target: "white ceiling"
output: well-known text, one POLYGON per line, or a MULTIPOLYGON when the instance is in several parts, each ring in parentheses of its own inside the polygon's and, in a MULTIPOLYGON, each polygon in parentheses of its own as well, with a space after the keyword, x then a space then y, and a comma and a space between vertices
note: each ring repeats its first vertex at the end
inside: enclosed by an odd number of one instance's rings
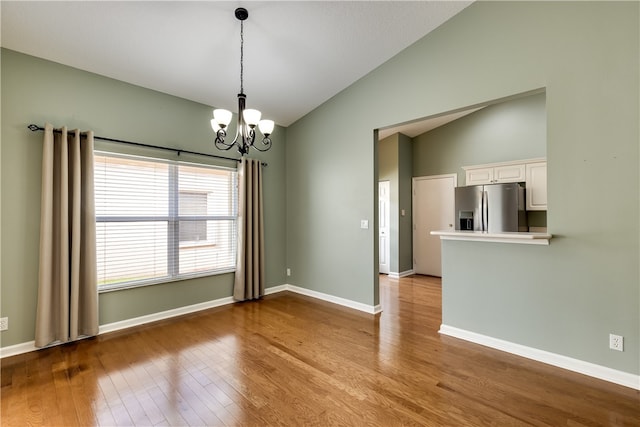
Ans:
POLYGON ((441 126, 484 108, 484 106, 481 106, 453 112, 441 114, 435 116, 399 124, 379 130, 378 139, 380 140, 396 133, 401 133, 412 138, 441 126))
POLYGON ((248 9, 249 17, 244 26, 244 84, 248 108, 256 108, 280 125, 288 126, 434 29, 469 5, 471 1, 254 1, 141 1, 137 2, 87 1, 3 1, 1 5, 1 43, 3 47, 205 104, 236 111, 239 88, 239 68, 240 22, 234 17, 234 9, 241 6, 248 9))

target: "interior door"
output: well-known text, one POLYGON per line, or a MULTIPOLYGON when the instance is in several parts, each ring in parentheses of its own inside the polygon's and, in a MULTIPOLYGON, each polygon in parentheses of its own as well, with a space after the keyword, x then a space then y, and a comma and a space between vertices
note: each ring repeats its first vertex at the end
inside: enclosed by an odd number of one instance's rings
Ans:
POLYGON ((390 270, 390 246, 389 231, 390 213, 389 209, 390 201, 390 181, 380 181, 379 184, 379 246, 379 272, 382 273, 389 274, 390 270))
POLYGON ((413 245, 414 273, 442 277, 441 260, 441 243, 439 236, 432 236, 429 232, 439 230, 453 230, 455 215, 455 197, 454 193, 457 182, 457 174, 442 175, 413 178, 413 245))

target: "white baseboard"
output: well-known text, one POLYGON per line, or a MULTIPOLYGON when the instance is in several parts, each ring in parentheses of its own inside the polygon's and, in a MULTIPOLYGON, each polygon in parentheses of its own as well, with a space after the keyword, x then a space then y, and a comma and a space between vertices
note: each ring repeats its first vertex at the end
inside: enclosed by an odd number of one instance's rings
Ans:
POLYGON ((22 343, 10 346, 0 348, 0 358, 3 358, 13 356, 30 352, 38 350, 35 346, 35 341, 30 341, 28 342, 22 343))
MULTIPOLYGON (((233 303, 233 297, 225 297, 219 299, 177 308, 147 315, 124 320, 99 326, 99 335, 153 322, 167 319, 233 303)), ((382 310, 380 305, 372 306, 295 286, 286 284, 265 289, 265 295, 268 295, 284 291, 289 291, 308 296, 372 314, 380 313, 382 310)), ((31 341, 10 346, 0 348, 0 359, 25 353, 38 350, 40 348, 35 347, 35 341, 31 341)))
MULTIPOLYGON (((234 301, 232 297, 226 297, 209 301, 146 315, 98 326, 99 330, 98 335, 121 330, 150 323, 200 311, 203 310, 233 303, 234 301)), ((24 343, 0 348, 0 358, 13 356, 38 350, 39 348, 35 347, 35 341, 32 341, 24 343)))
POLYGON ((617 384, 635 389, 640 390, 640 375, 636 375, 573 358, 514 343, 453 327, 442 324, 440 328, 439 333, 510 353, 523 357, 600 379, 617 384))
POLYGON ((134 318, 124 320, 99 326, 99 334, 108 333, 157 321, 171 318, 200 311, 233 303, 234 301, 232 297, 226 297, 205 302, 177 308, 134 318))
POLYGON ((405 277, 416 274, 414 273, 416 272, 412 269, 413 270, 407 270, 399 273, 395 272, 391 272, 388 274, 389 278, 398 279, 404 277, 405 277))
POLYGON ((350 308, 372 314, 376 314, 382 312, 382 309, 380 304, 374 306, 365 304, 335 296, 292 285, 284 285, 286 289, 292 292, 308 296, 325 301, 333 303, 350 308))
POLYGON ((280 286, 276 286, 268 288, 265 289, 265 295, 268 295, 288 290, 288 285, 278 285, 280 286))

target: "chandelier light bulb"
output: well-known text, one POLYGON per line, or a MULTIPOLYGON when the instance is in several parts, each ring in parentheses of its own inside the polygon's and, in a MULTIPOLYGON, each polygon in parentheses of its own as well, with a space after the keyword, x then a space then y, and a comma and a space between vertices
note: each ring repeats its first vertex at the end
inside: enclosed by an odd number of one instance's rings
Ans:
POLYGON ((260 131, 263 135, 268 136, 273 132, 275 124, 273 120, 261 120, 258 124, 260 131))
POLYGON ((221 128, 225 128, 231 121, 232 117, 232 113, 230 111, 223 109, 216 109, 213 111, 213 115, 215 120, 221 128))
POLYGON ((253 109, 245 109, 243 112, 243 117, 247 125, 253 128, 259 123, 261 117, 261 113, 259 110, 253 109))

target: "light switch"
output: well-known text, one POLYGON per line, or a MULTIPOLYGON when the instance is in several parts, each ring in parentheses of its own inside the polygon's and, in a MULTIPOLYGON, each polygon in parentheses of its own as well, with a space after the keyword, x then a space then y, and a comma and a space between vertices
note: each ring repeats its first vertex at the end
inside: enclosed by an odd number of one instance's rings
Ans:
POLYGON ((401 209, 401 216, 403 216, 404 218, 405 214, 405 209, 401 209))
POLYGON ((361 220, 361 229, 367 229, 369 228, 368 221, 369 220, 364 220, 361 220))

